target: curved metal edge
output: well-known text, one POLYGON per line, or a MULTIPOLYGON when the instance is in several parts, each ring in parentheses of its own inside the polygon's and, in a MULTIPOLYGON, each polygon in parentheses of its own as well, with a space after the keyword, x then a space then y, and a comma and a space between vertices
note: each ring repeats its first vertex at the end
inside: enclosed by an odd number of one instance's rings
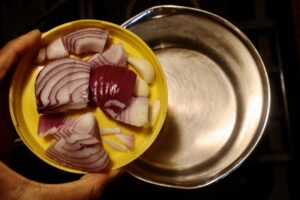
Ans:
POLYGON ((238 28, 233 24, 227 20, 213 13, 200 9, 182 6, 172 5, 163 5, 161 6, 155 6, 145 10, 126 21, 121 26, 128 29, 134 25, 150 19, 155 17, 155 13, 157 13, 165 9, 167 9, 164 14, 185 11, 191 11, 197 14, 204 14, 212 19, 216 21, 220 24, 227 27, 236 36, 241 39, 241 41, 247 48, 254 58, 260 68, 260 74, 263 78, 264 83, 262 84, 266 87, 262 88, 266 95, 266 97, 264 101, 265 103, 263 110, 264 115, 262 116, 264 120, 259 124, 258 129, 260 133, 256 139, 252 147, 245 152, 247 152, 244 157, 238 159, 233 166, 229 169, 227 168, 222 171, 225 172, 219 175, 204 184, 200 185, 190 186, 185 186, 173 185, 165 183, 161 183, 143 178, 129 171, 128 172, 129 174, 138 179, 152 184, 173 188, 182 189, 195 189, 202 188, 218 181, 226 177, 240 166, 250 155, 256 147, 261 139, 267 124, 270 115, 271 95, 269 80, 265 66, 262 59, 257 50, 253 44, 247 36, 238 28))

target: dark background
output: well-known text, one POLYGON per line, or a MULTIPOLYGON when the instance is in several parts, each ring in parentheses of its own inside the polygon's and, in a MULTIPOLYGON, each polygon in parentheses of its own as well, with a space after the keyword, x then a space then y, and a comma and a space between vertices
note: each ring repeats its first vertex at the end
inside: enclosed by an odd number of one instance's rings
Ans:
MULTIPOLYGON (((99 19, 121 24, 134 15, 154 5, 171 4, 189 6, 206 10, 214 13, 230 21, 244 32, 255 46, 262 57, 266 67, 270 81, 272 100, 271 112, 265 133, 256 149, 252 154, 239 168, 222 180, 204 188, 193 190, 181 190, 161 187, 142 182, 125 173, 108 187, 101 199, 114 199, 118 198, 133 199, 151 199, 155 198, 190 199, 266 199, 274 200, 300 199, 300 189, 297 183, 299 179, 299 169, 297 163, 299 159, 298 150, 300 146, 300 108, 299 104, 300 100, 298 96, 300 75, 299 59, 300 45, 300 0, 177 0, 170 1, 164 0, 107 0, 103 1, 89 0, 0 0, 0 46, 9 40, 38 27, 42 31, 46 31, 65 22, 87 18, 99 19)), ((42 162, 26 148, 20 140, 15 140, 13 156, 7 161, 12 168, 30 179, 48 183, 58 183, 78 179, 79 175, 67 173, 56 169, 42 162)), ((6 98, 9 85, 10 76, 1 83, 1 96, 6 98)), ((1 131, 11 131, 15 133, 13 125, 8 120, 7 129, 1 131)), ((10 119, 8 111, 1 109, 1 117, 10 119)), ((0 101, 2 107, 7 107, 7 101, 0 101)))

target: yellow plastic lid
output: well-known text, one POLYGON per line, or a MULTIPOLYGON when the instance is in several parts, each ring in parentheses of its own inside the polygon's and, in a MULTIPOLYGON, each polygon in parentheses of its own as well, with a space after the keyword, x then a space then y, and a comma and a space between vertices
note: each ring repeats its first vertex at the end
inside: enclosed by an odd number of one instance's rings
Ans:
MULTIPOLYGON (((78 111, 79 114, 83 112, 93 112, 100 128, 105 127, 121 127, 123 133, 133 133, 135 136, 135 150, 128 150, 124 152, 118 151, 113 149, 104 142, 102 142, 104 148, 108 153, 111 159, 111 170, 119 168, 128 164, 137 158, 147 150, 157 137, 161 129, 165 119, 167 111, 168 100, 166 80, 160 64, 152 50, 137 36, 128 30, 112 23, 98 20, 79 20, 60 25, 50 30, 42 35, 42 43, 46 45, 53 40, 63 35, 82 28, 93 27, 103 28, 109 31, 109 39, 111 43, 122 43, 126 53, 135 57, 140 57, 148 60, 154 67, 156 74, 155 80, 150 84, 150 106, 156 100, 160 100, 161 106, 156 122, 152 128, 138 128, 115 122, 110 119, 98 108, 91 108, 78 111)), ((38 65, 24 66, 21 63, 15 71, 10 89, 9 98, 10 114, 15 127, 20 137, 29 149, 42 160, 53 166, 66 171, 76 173, 86 173, 81 171, 68 168, 47 157, 44 153, 49 146, 55 141, 54 138, 42 137, 38 136, 38 123, 39 115, 37 111, 35 92, 35 81, 38 73, 42 67, 38 65)), ((112 140, 116 139, 112 136, 104 136, 112 140)), ((133 67, 129 66, 130 70, 133 67)))

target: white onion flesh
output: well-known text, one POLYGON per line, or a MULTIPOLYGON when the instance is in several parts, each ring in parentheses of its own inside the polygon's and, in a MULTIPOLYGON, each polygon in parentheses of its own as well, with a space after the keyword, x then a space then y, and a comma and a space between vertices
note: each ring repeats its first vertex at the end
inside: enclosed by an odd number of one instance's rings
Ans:
POLYGON ((121 113, 121 114, 116 117, 115 120, 120 121, 126 124, 132 125, 138 127, 147 126, 147 125, 149 122, 149 99, 144 97, 137 97, 132 99, 130 103, 121 113))
POLYGON ((107 50, 101 54, 101 53, 96 54, 86 61, 89 62, 94 68, 99 67, 101 67, 106 65, 110 65, 122 67, 126 67, 127 65, 127 60, 124 48, 123 47, 121 44, 112 44, 107 50))
POLYGON ((152 128, 157 120, 159 114, 160 108, 161 104, 160 106, 160 102, 159 100, 155 100, 151 106, 150 111, 150 118, 149 116, 150 120, 149 119, 150 123, 150 125, 152 128))
POLYGON ((127 60, 129 63, 129 64, 133 66, 147 83, 152 83, 155 77, 155 73, 154 68, 150 62, 148 60, 141 58, 130 56, 128 56, 127 60))
POLYGON ((64 45, 61 36, 50 43, 46 48, 46 58, 51 60, 53 59, 57 59, 69 56, 69 52, 66 49, 64 45))
POLYGON ((121 128, 119 127, 115 127, 113 128, 100 128, 100 135, 105 136, 103 135, 117 134, 121 133, 121 128))
POLYGON ((129 150, 134 150, 135 148, 135 138, 133 134, 115 134, 115 137, 121 141, 129 150))
POLYGON ((134 95, 137 96, 148 97, 150 92, 150 89, 146 81, 143 79, 137 76, 137 77, 134 90, 134 95))
POLYGON ((125 145, 117 143, 118 142, 115 142, 112 140, 105 137, 102 138, 105 143, 109 146, 115 150, 120 151, 126 151, 127 149, 127 147, 125 145))

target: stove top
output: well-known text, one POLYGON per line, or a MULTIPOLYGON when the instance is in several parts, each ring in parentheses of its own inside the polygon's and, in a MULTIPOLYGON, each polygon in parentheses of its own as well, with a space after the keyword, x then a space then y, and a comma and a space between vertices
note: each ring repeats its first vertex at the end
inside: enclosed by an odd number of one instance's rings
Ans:
MULTIPOLYGON (((271 110, 268 124, 263 137, 255 150, 247 160, 237 169, 225 178, 207 187, 193 190, 182 190, 160 187, 143 182, 125 173, 109 186, 105 191, 101 199, 115 199, 121 195, 125 198, 136 199, 170 198, 177 199, 201 198, 216 199, 224 198, 229 199, 297 199, 299 195, 295 183, 298 173, 296 169, 296 148, 300 141, 297 135, 300 128, 297 122, 299 118, 299 107, 297 103, 299 99, 294 92, 298 85, 299 69, 297 65, 296 50, 290 2, 282 0, 275 1, 269 0, 188 0, 184 1, 180 0, 125 0, 121 1, 113 0, 108 1, 82 0, 69 1, 65 0, 55 1, 45 0, 41 1, 35 0, 13 1, 1 1, 0 6, 1 20, 0 24, 1 34, 1 44, 18 35, 35 28, 45 31, 65 22, 86 18, 99 19, 121 24, 134 15, 152 6, 164 4, 180 5, 203 9, 214 13, 230 21, 246 34, 260 53, 267 69, 271 87, 271 110)), ((32 179, 43 182, 54 183, 78 179, 79 175, 71 174, 52 168, 35 157, 21 142, 16 142, 14 155, 10 163, 13 169, 32 179)), ((2 84, 1 89, 9 85, 2 84)), ((14 130, 12 124, 10 129, 14 130)))

